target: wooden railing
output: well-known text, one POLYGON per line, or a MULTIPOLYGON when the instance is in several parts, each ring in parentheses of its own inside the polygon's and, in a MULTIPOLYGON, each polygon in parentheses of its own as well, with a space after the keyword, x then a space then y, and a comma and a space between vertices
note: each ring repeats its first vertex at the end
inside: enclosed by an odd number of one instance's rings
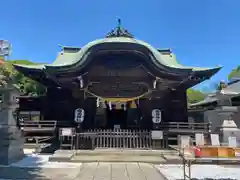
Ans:
POLYGON ((188 132, 199 132, 197 131, 205 132, 209 132, 210 130, 210 123, 198 123, 182 122, 164 122, 160 124, 159 127, 161 130, 173 132, 185 131, 188 132))
MULTIPOLYGON (((104 130, 100 129, 91 129, 86 133, 90 134, 94 134, 94 146, 97 148, 152 148, 151 132, 146 130, 139 130, 121 129, 117 129, 113 130, 109 129, 104 130)), ((79 135, 78 133, 79 139, 80 139, 84 137, 85 136, 86 138, 86 135, 80 133, 79 135)))
POLYGON ((136 149, 149 149, 160 148, 164 149, 168 147, 167 140, 166 138, 157 141, 157 143, 152 139, 152 135, 150 130, 146 130, 116 129, 90 129, 76 134, 74 128, 65 128, 68 129, 63 135, 63 129, 60 129, 59 138, 61 147, 65 147, 67 146, 73 149, 84 149, 107 148, 120 148, 127 149, 125 148, 136 149))
POLYGON ((28 120, 21 121, 20 119, 20 128, 24 131, 39 131, 50 130, 54 131, 56 128, 57 121, 52 121, 42 120, 38 121, 28 120))

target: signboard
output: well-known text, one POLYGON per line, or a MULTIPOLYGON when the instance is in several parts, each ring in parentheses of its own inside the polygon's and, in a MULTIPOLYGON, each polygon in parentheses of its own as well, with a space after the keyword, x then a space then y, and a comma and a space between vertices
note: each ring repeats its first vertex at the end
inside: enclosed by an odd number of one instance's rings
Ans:
POLYGON ((72 128, 62 128, 61 131, 61 136, 72 136, 73 134, 72 128))
POLYGON ((0 56, 9 56, 11 52, 11 48, 12 48, 10 43, 6 40, 0 40, 0 56))
POLYGON ((231 147, 235 147, 233 148, 237 147, 237 141, 236 137, 231 136, 229 137, 228 138, 228 146, 231 147))
POLYGON ((190 147, 190 136, 180 136, 180 145, 179 143, 180 147, 181 148, 186 148, 190 147))
POLYGON ((211 139, 211 144, 214 146, 220 146, 219 135, 217 134, 212 134, 210 135, 211 139))
POLYGON ((196 143, 197 146, 200 146, 205 144, 204 137, 204 136, 205 135, 196 133, 195 135, 196 143))
POLYGON ((115 124, 114 127, 114 129, 121 129, 120 125, 119 124, 115 124))
POLYGON ((153 140, 158 140, 163 139, 163 131, 154 130, 152 131, 151 132, 151 136, 153 140))

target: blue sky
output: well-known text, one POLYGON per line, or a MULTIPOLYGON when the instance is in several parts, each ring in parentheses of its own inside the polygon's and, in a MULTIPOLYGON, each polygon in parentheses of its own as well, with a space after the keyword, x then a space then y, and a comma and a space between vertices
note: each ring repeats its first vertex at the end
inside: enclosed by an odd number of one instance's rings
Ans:
MULTIPOLYGON (((57 44, 72 46, 82 46, 89 42, 98 38, 102 38, 109 30, 116 26, 116 17, 121 17, 123 26, 129 30, 137 38, 145 41, 159 48, 171 48, 176 55, 179 62, 185 65, 194 66, 212 67, 221 64, 224 68, 210 81, 215 82, 225 79, 228 73, 239 64, 240 54, 240 0, 137 0, 123 0, 119 1, 103 0, 93 0, 91 1, 77 0, 2 0, 1 2, 0 39, 8 39, 13 46, 13 52, 10 59, 25 59, 37 62, 47 62, 51 63, 55 58, 57 53, 60 49, 57 44)), ((209 81, 200 86, 201 89, 208 90, 209 81)))

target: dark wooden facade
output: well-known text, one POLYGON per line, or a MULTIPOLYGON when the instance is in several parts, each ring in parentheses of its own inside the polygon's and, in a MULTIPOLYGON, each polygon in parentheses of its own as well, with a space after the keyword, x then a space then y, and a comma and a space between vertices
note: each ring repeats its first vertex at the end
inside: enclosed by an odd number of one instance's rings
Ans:
POLYGON ((196 68, 186 67, 180 65, 176 62, 171 64, 173 60, 173 54, 169 49, 165 50, 155 49, 143 42, 136 40, 118 27, 113 33, 101 40, 97 40, 89 44, 82 48, 74 48, 64 47, 55 62, 51 65, 41 65, 33 67, 27 66, 14 65, 15 68, 23 73, 27 76, 41 83, 47 87, 46 96, 35 98, 20 98, 20 111, 31 110, 40 111, 44 120, 56 120, 59 126, 65 126, 70 127, 78 125, 74 121, 74 110, 81 107, 85 112, 85 117, 81 127, 85 129, 96 128, 113 128, 115 124, 119 124, 121 128, 160 129, 159 124, 153 124, 152 119, 152 110, 157 109, 161 110, 162 114, 161 122, 188 122, 186 89, 209 78, 221 68, 204 69, 200 70, 196 68), (124 108, 117 109, 109 107, 109 103, 118 103, 122 101, 125 105, 124 108), (97 107, 96 103, 100 98, 106 107, 97 107), (137 106, 133 108, 131 105, 133 103, 137 106), (104 123, 97 123, 102 121, 104 123))

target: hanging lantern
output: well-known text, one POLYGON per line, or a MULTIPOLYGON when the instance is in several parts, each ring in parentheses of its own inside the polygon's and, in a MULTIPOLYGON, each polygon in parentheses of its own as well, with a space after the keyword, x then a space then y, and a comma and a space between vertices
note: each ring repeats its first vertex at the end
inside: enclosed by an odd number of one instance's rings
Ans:
POLYGON ((152 122, 155 123, 160 123, 162 118, 162 114, 161 110, 157 109, 153 109, 152 112, 152 122))
POLYGON ((74 117, 75 122, 80 123, 82 123, 84 120, 85 113, 84 109, 80 108, 79 108, 75 110, 75 119, 74 117))

